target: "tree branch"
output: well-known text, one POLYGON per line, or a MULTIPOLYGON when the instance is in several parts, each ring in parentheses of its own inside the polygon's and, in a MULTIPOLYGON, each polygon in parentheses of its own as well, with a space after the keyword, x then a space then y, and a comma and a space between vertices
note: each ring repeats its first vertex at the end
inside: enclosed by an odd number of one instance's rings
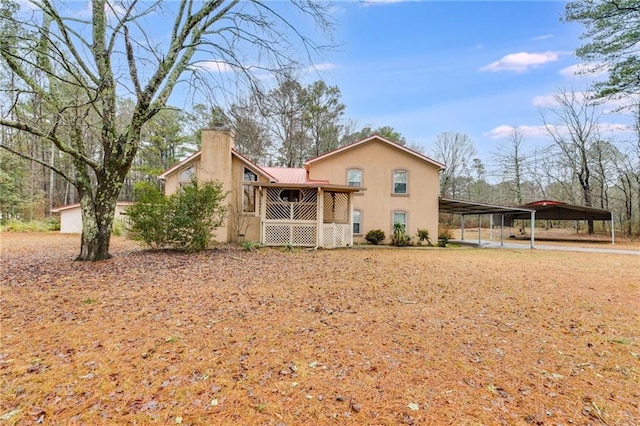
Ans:
POLYGON ((44 161, 37 158, 23 153, 3 144, 0 144, 0 148, 4 149, 11 153, 20 157, 27 160, 32 161, 45 167, 51 170, 59 175, 74 186, 76 185, 75 181, 71 178, 65 173, 63 171, 52 165, 47 163, 44 161))

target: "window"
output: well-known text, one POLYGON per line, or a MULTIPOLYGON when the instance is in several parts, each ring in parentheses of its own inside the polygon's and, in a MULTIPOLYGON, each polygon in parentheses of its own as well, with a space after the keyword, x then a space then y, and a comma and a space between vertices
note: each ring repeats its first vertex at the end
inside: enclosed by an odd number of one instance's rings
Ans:
POLYGON ((347 185, 349 186, 353 186, 357 187, 362 186, 362 170, 358 169, 348 169, 347 172, 347 185))
POLYGON ((257 180, 257 175, 252 171, 247 168, 244 168, 244 176, 243 180, 246 182, 256 182, 257 180))
POLYGON ((257 175, 253 172, 247 168, 244 168, 243 182, 245 182, 243 185, 243 213, 255 213, 256 211, 255 196, 256 192, 256 188, 246 182, 257 182, 257 175))
POLYGON ((359 210, 353 210, 352 223, 353 221, 353 234, 361 234, 361 211, 359 210))
POLYGON ((279 196, 282 201, 289 202, 298 202, 302 201, 302 194, 300 190, 296 189, 285 189, 281 191, 279 196))
POLYGON ((402 211, 397 211, 393 212, 393 218, 392 216, 393 221, 392 225, 395 226, 395 224, 401 224, 404 229, 406 230, 407 226, 407 213, 402 211))
POLYGON ((195 175, 195 168, 192 166, 180 172, 179 177, 179 182, 190 182, 195 175))
POLYGON ((407 194, 407 182, 408 172, 400 170, 393 172, 393 194, 407 194))

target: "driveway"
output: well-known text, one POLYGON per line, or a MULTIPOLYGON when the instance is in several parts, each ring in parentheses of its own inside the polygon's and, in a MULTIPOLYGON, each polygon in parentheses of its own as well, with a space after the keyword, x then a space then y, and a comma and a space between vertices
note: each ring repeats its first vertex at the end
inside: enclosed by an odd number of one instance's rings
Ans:
MULTIPOLYGON (((548 245, 535 243, 534 249, 539 250, 564 251, 583 252, 610 254, 620 254, 640 256, 640 250, 616 249, 582 247, 574 246, 548 245)), ((474 246, 480 248, 525 249, 529 249, 531 245, 505 242, 502 246, 499 242, 487 241, 480 241, 480 242, 468 240, 450 240, 450 242, 454 244, 474 246)))

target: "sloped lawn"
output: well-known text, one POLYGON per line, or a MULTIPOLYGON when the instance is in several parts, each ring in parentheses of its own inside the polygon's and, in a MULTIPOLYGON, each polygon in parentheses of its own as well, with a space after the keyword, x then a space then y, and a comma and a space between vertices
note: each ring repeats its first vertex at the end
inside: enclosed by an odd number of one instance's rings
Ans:
POLYGON ((471 425, 640 424, 640 257, 563 252, 456 249, 364 249, 287 252, 270 248, 248 253, 230 246, 195 255, 145 251, 118 237, 112 242, 114 258, 100 263, 73 263, 80 242, 77 236, 5 233, 2 237, 0 384, 0 424, 91 424, 364 425, 436 424, 471 425))

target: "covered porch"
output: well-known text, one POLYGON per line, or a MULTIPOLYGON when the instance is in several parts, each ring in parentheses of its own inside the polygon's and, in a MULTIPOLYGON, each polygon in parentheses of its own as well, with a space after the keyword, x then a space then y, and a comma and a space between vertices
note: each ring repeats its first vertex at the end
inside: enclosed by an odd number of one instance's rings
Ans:
POLYGON ((257 183, 260 203, 260 226, 261 244, 269 246, 290 246, 325 248, 347 247, 353 244, 353 228, 352 217, 354 193, 363 190, 363 188, 319 183, 291 184, 273 183, 257 183))

